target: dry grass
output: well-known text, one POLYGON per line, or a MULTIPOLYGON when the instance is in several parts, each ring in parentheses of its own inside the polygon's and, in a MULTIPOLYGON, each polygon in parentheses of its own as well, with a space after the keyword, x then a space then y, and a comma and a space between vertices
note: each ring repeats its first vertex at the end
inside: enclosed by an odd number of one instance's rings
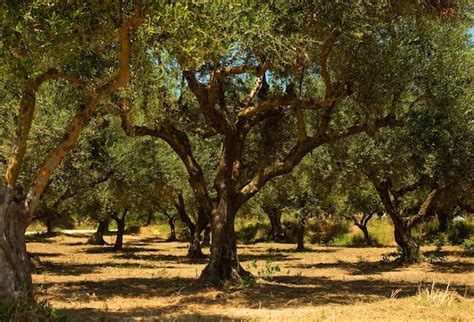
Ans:
POLYGON ((33 276, 40 299, 46 299, 69 316, 70 321, 105 320, 230 320, 280 320, 303 321, 340 320, 344 321, 391 320, 467 321, 474 320, 474 300, 471 295, 474 284, 474 258, 455 247, 448 247, 436 256, 442 256, 446 261, 432 264, 426 263, 407 267, 381 262, 384 253, 394 252, 394 248, 369 248, 313 247, 309 252, 299 253, 293 251, 294 245, 274 244, 262 244, 239 246, 243 266, 260 277, 254 286, 245 285, 223 290, 198 288, 193 284, 206 262, 192 263, 185 257, 187 244, 178 242, 166 243, 150 234, 134 236, 126 236, 126 247, 123 252, 113 253, 106 247, 84 245, 87 237, 58 237, 28 243, 28 250, 40 258, 42 265, 33 276))

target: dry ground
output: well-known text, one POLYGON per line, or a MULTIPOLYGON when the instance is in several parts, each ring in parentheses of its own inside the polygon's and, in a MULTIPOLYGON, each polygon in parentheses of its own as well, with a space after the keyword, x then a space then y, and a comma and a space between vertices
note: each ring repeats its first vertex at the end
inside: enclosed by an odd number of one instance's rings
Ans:
POLYGON ((54 307, 67 314, 70 321, 184 320, 189 321, 202 320, 266 320, 317 321, 322 320, 359 321, 376 320, 411 321, 418 320, 441 321, 474 321, 474 255, 463 252, 458 248, 448 247, 436 254, 442 261, 405 267, 383 262, 383 255, 394 251, 394 248, 311 247, 308 252, 296 253, 293 245, 271 244, 241 245, 239 251, 243 266, 254 274, 271 280, 258 279, 256 286, 244 284, 223 290, 197 288, 193 283, 206 263, 192 263, 185 257, 187 244, 179 242, 167 243, 150 234, 125 236, 126 249, 118 253, 111 253, 107 247, 85 245, 86 237, 61 236, 33 241, 28 244, 29 251, 40 258, 41 265, 33 276, 39 298, 48 300, 54 307))

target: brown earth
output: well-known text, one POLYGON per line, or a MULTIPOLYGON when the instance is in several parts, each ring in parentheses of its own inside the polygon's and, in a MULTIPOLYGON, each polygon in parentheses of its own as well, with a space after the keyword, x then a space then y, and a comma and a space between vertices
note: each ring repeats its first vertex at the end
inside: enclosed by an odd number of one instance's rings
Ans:
POLYGON ((185 257, 188 244, 181 242, 168 243, 151 235, 125 236, 125 249, 121 252, 111 252, 109 247, 84 245, 88 237, 60 236, 28 242, 28 249, 35 257, 38 268, 33 277, 39 299, 48 301, 72 321, 176 320, 180 321, 267 320, 313 321, 326 320, 355 321, 379 320, 404 321, 426 320, 431 321, 474 321, 474 255, 455 247, 446 247, 439 253, 432 248, 423 249, 434 262, 402 267, 382 260, 385 254, 394 252, 395 248, 312 247, 308 252, 293 252, 294 245, 266 243, 238 246, 242 265, 258 277, 256 285, 246 280, 239 285, 220 290, 195 286, 195 281, 206 262, 192 263, 185 257))

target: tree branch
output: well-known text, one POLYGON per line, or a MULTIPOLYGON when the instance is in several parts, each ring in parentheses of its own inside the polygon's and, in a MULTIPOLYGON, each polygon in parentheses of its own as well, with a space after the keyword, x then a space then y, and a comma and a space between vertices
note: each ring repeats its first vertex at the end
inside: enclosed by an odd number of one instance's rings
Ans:
POLYGON ((95 89, 92 96, 89 99, 86 104, 78 106, 75 114, 72 118, 61 141, 54 150, 49 153, 39 168, 36 176, 30 187, 25 201, 25 205, 29 215, 30 219, 39 200, 53 172, 60 164, 66 155, 75 145, 83 128, 88 124, 92 115, 100 104, 113 92, 126 85, 130 79, 130 69, 129 65, 130 59, 130 36, 132 31, 143 21, 145 11, 149 9, 149 4, 143 8, 137 5, 136 12, 128 19, 123 24, 118 31, 118 36, 120 45, 119 54, 119 69, 114 78, 105 84, 95 89))
POLYGON ((202 170, 200 166, 194 157, 190 143, 187 135, 170 124, 163 125, 159 125, 154 128, 133 125, 130 115, 127 113, 126 108, 122 107, 120 111, 121 124, 123 129, 127 135, 132 137, 147 136, 157 137, 165 141, 176 153, 179 156, 186 168, 189 176, 189 183, 193 189, 196 200, 209 212, 212 210, 212 203, 208 193, 207 188, 202 170))
POLYGON ((27 146, 27 142, 33 119, 36 103, 36 94, 40 86, 45 82, 51 80, 66 80, 78 86, 86 86, 88 83, 74 77, 60 73, 55 69, 50 69, 38 76, 38 77, 26 80, 23 85, 21 92, 21 97, 18 118, 12 141, 12 151, 11 156, 8 160, 7 167, 4 177, 5 184, 9 187, 13 187, 17 182, 27 146))
POLYGON ((411 228, 413 227, 424 219, 430 212, 432 208, 434 202, 442 189, 440 188, 434 188, 428 195, 421 205, 416 215, 411 217, 408 222, 408 227, 411 228))

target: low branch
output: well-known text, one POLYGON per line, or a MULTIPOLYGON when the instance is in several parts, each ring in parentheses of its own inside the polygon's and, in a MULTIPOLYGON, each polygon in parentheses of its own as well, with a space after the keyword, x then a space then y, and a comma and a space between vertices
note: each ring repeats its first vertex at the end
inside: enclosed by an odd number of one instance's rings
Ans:
POLYGON ((190 143, 186 133, 179 130, 170 123, 158 125, 154 128, 133 125, 131 118, 125 107, 122 107, 120 111, 121 125, 126 134, 131 137, 150 136, 159 138, 165 141, 176 153, 179 156, 186 168, 189 176, 189 182, 193 190, 197 202, 201 204, 206 210, 210 212, 212 208, 212 202, 207 190, 203 172, 201 167, 194 157, 190 143))

